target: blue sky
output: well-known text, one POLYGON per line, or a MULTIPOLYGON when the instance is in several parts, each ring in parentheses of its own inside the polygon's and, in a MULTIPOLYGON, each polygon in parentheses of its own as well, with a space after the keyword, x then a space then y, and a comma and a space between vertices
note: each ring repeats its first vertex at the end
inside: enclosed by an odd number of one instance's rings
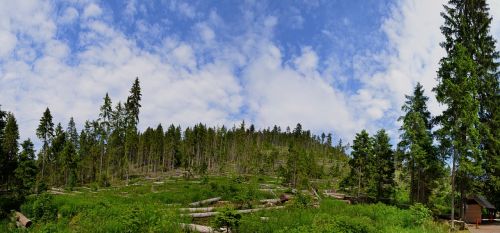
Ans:
MULTIPOLYGON (((45 108, 50 107, 56 121, 66 125, 72 115, 80 128, 87 119, 96 119, 104 95, 108 91, 114 104, 125 100, 133 79, 139 76, 143 92, 140 127, 172 124, 187 126, 200 122, 215 126, 239 124, 242 120, 254 124, 259 128, 277 125, 294 127, 297 122, 317 133, 332 132, 335 137, 350 141, 364 127, 372 133, 381 128, 386 128, 395 141, 398 134, 398 118, 405 94, 409 93, 417 82, 422 82, 428 95, 435 84, 435 75, 439 59, 445 54, 438 44, 443 40, 439 30, 442 20, 439 14, 445 1, 420 0, 381 1, 377 0, 279 1, 97 1, 85 0, 49 1, 24 0, 20 1, 4 1, 0 6, 0 101, 2 109, 14 112, 20 126, 22 139, 35 137, 34 131, 45 108)), ((500 27, 496 16, 500 16, 500 3, 491 0, 491 13, 494 18, 491 31, 496 38, 500 38, 500 27)), ((443 108, 432 97, 429 104, 432 112, 437 115, 443 108)))

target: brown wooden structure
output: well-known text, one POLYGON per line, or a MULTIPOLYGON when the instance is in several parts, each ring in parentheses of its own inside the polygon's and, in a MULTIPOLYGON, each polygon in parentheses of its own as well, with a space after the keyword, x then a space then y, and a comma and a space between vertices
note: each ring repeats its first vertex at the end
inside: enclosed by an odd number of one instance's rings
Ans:
POLYGON ((480 223, 482 222, 482 218, 483 210, 484 209, 490 219, 493 215, 495 211, 495 207, 483 196, 479 195, 474 195, 476 196, 471 196, 466 199, 464 218, 464 221, 468 223, 480 223))

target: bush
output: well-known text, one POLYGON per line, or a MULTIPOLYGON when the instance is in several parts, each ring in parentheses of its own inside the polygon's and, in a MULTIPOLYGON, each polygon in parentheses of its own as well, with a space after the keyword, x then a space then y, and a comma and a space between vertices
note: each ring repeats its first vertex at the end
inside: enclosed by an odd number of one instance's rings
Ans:
POLYGON ((110 185, 108 178, 106 174, 101 174, 99 178, 99 186, 102 187, 109 187, 110 185))
POLYGON ((422 204, 420 203, 416 203, 418 204, 415 204, 410 207, 410 211, 413 219, 414 225, 421 225, 426 222, 432 220, 432 212, 422 204))
POLYGON ((21 206, 21 211, 34 220, 37 221, 45 222, 53 220, 57 217, 57 209, 53 202, 53 197, 46 193, 45 193, 29 198, 26 203, 21 206))
POLYGON ((295 207, 302 208, 306 208, 311 206, 312 204, 312 198, 308 195, 304 195, 306 194, 301 193, 301 191, 298 191, 294 199, 294 201, 293 203, 295 207))
POLYGON ((237 230, 240 224, 240 221, 242 216, 234 210, 229 208, 224 208, 226 209, 221 210, 219 214, 215 217, 214 221, 215 227, 219 228, 224 227, 230 231, 237 230))

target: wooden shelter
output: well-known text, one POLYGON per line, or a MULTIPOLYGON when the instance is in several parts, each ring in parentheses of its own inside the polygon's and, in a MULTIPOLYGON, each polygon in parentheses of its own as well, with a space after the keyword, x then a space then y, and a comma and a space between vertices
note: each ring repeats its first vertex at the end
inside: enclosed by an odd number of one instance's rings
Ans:
POLYGON ((482 219, 483 209, 487 211, 484 211, 487 213, 489 217, 493 216, 493 215, 495 211, 495 207, 483 196, 479 195, 475 195, 475 196, 468 197, 466 200, 464 218, 465 222, 470 223, 481 223, 482 219))

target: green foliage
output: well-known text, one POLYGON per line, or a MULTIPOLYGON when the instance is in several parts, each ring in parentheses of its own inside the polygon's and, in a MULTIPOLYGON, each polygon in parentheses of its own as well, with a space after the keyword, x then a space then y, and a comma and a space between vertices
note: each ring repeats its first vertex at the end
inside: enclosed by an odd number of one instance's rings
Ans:
POLYGON ((47 193, 42 194, 29 197, 26 202, 21 207, 21 211, 26 214, 30 218, 31 218, 35 221, 45 222, 52 221, 56 218, 57 214, 57 207, 53 201, 53 196, 47 193))
POLYGON ((432 220, 432 212, 426 207, 423 204, 419 203, 415 203, 417 204, 411 206, 410 209, 415 225, 420 225, 424 224, 424 223, 432 220))
POLYGON ((312 197, 309 195, 303 194, 303 193, 299 191, 297 193, 292 201, 293 201, 293 206, 299 208, 308 208, 312 206, 312 197))
POLYGON ((224 227, 225 228, 229 231, 237 231, 240 224, 240 219, 241 221, 242 216, 233 209, 227 208, 223 208, 219 213, 216 217, 215 216, 214 223, 215 227, 220 228, 224 227))

